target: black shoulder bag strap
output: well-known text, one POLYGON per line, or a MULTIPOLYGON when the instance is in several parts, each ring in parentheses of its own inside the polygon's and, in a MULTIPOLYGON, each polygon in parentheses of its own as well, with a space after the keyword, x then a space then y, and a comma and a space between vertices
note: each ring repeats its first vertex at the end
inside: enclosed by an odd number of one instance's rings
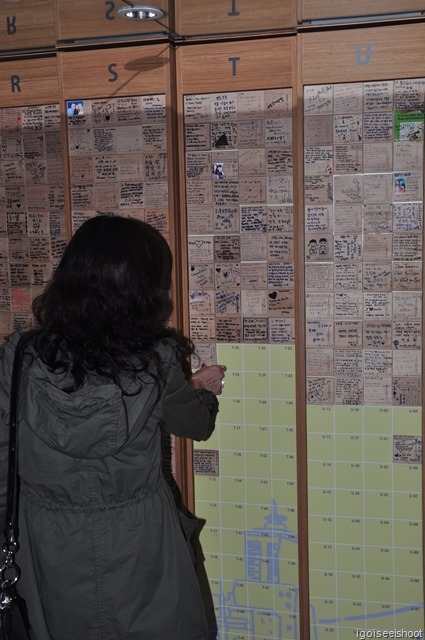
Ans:
POLYGON ((22 359, 23 352, 28 341, 28 337, 25 334, 20 337, 15 350, 12 373, 10 395, 9 437, 8 472, 6 518, 4 536, 6 549, 16 552, 18 547, 18 525, 19 491, 18 456, 18 405, 19 387, 22 364, 22 359))
POLYGON ((16 585, 20 576, 20 570, 15 561, 15 555, 18 550, 18 520, 19 498, 18 447, 19 436, 18 431, 18 409, 19 385, 22 366, 23 352, 28 341, 28 335, 24 334, 20 337, 15 350, 11 380, 10 397, 8 471, 6 513, 3 550, 4 560, 0 570, 0 638, 7 640, 18 638, 30 638, 27 634, 27 622, 23 602, 16 593, 16 585))

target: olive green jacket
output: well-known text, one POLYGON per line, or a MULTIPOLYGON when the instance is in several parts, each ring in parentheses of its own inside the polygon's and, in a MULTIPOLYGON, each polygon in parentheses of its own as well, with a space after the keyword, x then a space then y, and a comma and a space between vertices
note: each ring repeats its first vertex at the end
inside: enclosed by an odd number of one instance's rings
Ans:
MULTIPOLYGON (((196 576, 171 492, 162 475, 162 431, 199 440, 208 438, 214 427, 217 403, 192 391, 186 381, 172 340, 157 345, 166 373, 166 382, 159 387, 146 378, 136 395, 124 395, 118 386, 93 376, 81 389, 71 393, 65 391, 71 381, 66 375, 49 372, 39 358, 25 355, 20 390, 20 547, 16 560, 23 572, 18 589, 27 602, 33 640, 205 640, 207 634, 204 610, 196 576)), ((0 523, 4 522, 7 462, 9 397, 10 381, 14 350, 19 336, 15 332, 0 349, 0 523)))

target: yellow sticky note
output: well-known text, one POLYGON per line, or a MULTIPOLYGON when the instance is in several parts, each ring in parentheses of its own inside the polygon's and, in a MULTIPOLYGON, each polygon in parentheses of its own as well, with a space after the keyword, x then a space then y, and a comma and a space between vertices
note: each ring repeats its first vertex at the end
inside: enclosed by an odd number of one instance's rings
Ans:
POLYGON ((307 408, 307 428, 308 432, 316 432, 333 433, 335 426, 335 407, 325 406, 315 406, 309 405, 307 408))
POLYGON ((335 406, 335 428, 338 433, 352 433, 357 434, 362 433, 363 427, 363 407, 335 406))
POLYGON ((243 358, 244 346, 240 344, 229 344, 217 343, 217 362, 226 366, 229 370, 238 371, 243 370, 243 358))
POLYGON ((272 371, 278 371, 295 372, 295 347, 291 345, 273 345, 270 349, 270 366, 272 371))
POLYGON ((263 371, 247 371, 244 375, 244 392, 246 398, 251 398, 270 399, 270 379, 269 374, 263 371))
POLYGON ((295 387, 296 378, 294 373, 282 372, 271 372, 270 377, 270 393, 273 398, 283 398, 294 399, 296 394, 295 387))
POLYGON ((247 451, 253 451, 270 452, 270 427, 265 425, 247 425, 245 428, 245 447, 247 451))
POLYGON ((220 493, 219 478, 214 476, 195 476, 195 481, 196 493, 201 496, 203 501, 215 501, 219 500, 220 493))
POLYGON ((309 564, 310 570, 316 570, 316 571, 329 569, 330 570, 336 570, 336 562, 335 545, 331 543, 321 543, 313 542, 309 544, 309 564))
POLYGON ((269 371, 270 367, 270 345, 254 345, 244 344, 243 348, 244 368, 245 371, 269 371))
POLYGON ((392 433, 392 407, 377 407, 367 406, 363 408, 364 418, 364 434, 369 433, 374 434, 383 433, 387 434, 392 433))

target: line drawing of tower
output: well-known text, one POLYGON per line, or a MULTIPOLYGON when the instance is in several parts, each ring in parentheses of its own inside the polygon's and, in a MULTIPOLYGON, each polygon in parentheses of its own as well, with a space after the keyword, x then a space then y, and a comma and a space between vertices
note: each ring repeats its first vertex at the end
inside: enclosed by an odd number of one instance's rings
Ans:
MULTIPOLYGON (((298 544, 298 534, 289 530, 286 523, 288 517, 278 513, 276 501, 272 499, 269 513, 265 516, 263 526, 244 531, 244 548, 246 573, 245 578, 234 580, 231 591, 223 592, 221 580, 218 591, 212 593, 215 608, 218 612, 217 621, 218 631, 215 640, 236 640, 241 637, 252 638, 269 638, 275 640, 299 640, 298 622, 299 590, 298 585, 285 582, 281 570, 281 561, 292 557, 289 545, 298 544), (279 603, 279 611, 272 607, 262 607, 244 604, 240 595, 241 588, 248 585, 269 588, 278 587, 276 592, 279 603)), ((310 605, 311 640, 317 640, 320 627, 324 625, 337 625, 342 622, 364 621, 374 619, 378 620, 388 616, 423 610, 424 604, 414 604, 365 615, 338 617, 330 619, 322 619, 317 616, 315 605, 310 605)), ((276 598, 271 598, 272 605, 276 606, 276 598)))
POLYGON ((289 531, 286 523, 287 517, 278 513, 275 500, 272 500, 270 513, 264 517, 264 526, 245 531, 245 553, 247 573, 246 578, 248 581, 272 584, 281 584, 280 567, 279 561, 281 556, 282 543, 286 541, 292 543, 298 544, 298 535, 294 532, 289 531), (261 563, 261 558, 266 558, 267 563, 261 563))
POLYGON ((285 553, 285 545, 298 544, 298 536, 295 532, 289 531, 286 523, 287 517, 278 513, 276 501, 272 499, 269 513, 264 518, 264 525, 244 532, 244 546, 246 574, 244 579, 234 581, 232 589, 226 593, 221 592, 213 595, 215 603, 222 606, 218 622, 223 634, 217 636, 217 640, 233 640, 238 636, 233 634, 245 634, 250 637, 262 637, 279 638, 279 640, 297 640, 298 636, 297 626, 298 614, 298 585, 283 582, 280 565, 283 558, 292 558, 292 553, 285 553), (239 596, 241 585, 256 585, 260 588, 271 589, 278 585, 277 596, 281 602, 279 606, 280 612, 271 607, 245 606, 239 596))

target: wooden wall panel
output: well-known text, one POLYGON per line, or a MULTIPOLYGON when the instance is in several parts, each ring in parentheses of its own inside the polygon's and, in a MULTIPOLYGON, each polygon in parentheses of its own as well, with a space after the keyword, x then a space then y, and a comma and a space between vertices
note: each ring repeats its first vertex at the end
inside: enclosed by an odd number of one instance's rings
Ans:
POLYGON ((117 14, 118 9, 128 6, 126 3, 115 0, 75 0, 71 2, 67 0, 58 0, 58 39, 62 41, 73 40, 79 40, 89 38, 103 38, 114 36, 137 34, 149 34, 166 31, 169 24, 169 0, 157 0, 154 4, 156 8, 160 9, 164 12, 164 16, 161 20, 162 25, 155 21, 143 21, 126 19, 117 14))
POLYGON ((368 0, 300 0, 301 4, 301 20, 312 20, 344 17, 369 16, 375 16, 385 14, 393 14, 425 10, 425 0, 404 0, 402 4, 397 0, 375 0, 373 3, 368 0))
POLYGON ((296 2, 292 0, 268 0, 266 11, 264 5, 256 0, 228 0, 217 3, 205 2, 199 2, 199 0, 176 0, 176 30, 179 35, 187 36, 209 34, 220 34, 236 32, 271 30, 293 28, 296 23, 296 2))
POLYGON ((188 48, 182 48, 178 51, 179 69, 180 76, 179 80, 182 93, 217 91, 218 86, 220 91, 242 90, 291 86, 293 73, 292 62, 292 47, 295 40, 291 37, 258 41, 223 42, 196 46, 188 48))
MULTIPOLYGON (((264 344, 265 310, 259 312, 257 307, 244 326, 245 302, 222 314, 222 300, 241 291, 241 300, 249 298, 246 276, 237 283, 237 273, 253 269, 256 295, 268 279, 258 276, 271 254, 241 251, 252 230, 245 217, 253 201, 244 186, 263 177, 269 185, 272 171, 294 188, 289 195, 280 193, 275 203, 290 211, 286 230, 290 243, 294 238, 298 208, 297 149, 299 126, 297 104, 295 49, 296 39, 290 35, 286 37, 234 42, 221 42, 180 47, 177 53, 178 102, 180 113, 180 180, 181 210, 187 209, 187 220, 182 219, 188 242, 186 293, 181 291, 189 316, 191 334, 203 362, 224 362, 228 367, 216 432, 207 443, 195 443, 194 454, 196 513, 206 521, 200 538, 206 574, 211 581, 206 589, 208 605, 212 601, 216 617, 211 623, 214 636, 245 637, 241 630, 249 628, 253 638, 309 637, 306 527, 295 533, 297 526, 305 517, 305 482, 292 463, 295 457, 296 440, 285 440, 285 487, 275 478, 267 460, 279 455, 278 432, 285 429, 291 413, 293 422, 286 432, 302 440, 303 433, 295 416, 295 388, 284 384, 275 388, 278 398, 274 404, 271 387, 263 406, 287 406, 281 419, 266 417, 258 442, 249 424, 262 422, 253 406, 272 377, 282 371, 282 380, 295 380, 293 332, 288 346, 280 344, 264 344), (242 533, 247 545, 253 531, 262 531, 263 515, 268 514, 270 501, 276 506, 276 519, 268 521, 266 535, 275 541, 279 534, 273 529, 281 513, 285 512, 285 539, 281 552, 291 564, 291 571, 277 570, 271 586, 261 569, 255 577, 248 566, 252 559, 244 556, 242 533), (262 146, 269 160, 274 154, 275 141, 261 133, 268 121, 287 125, 291 120, 291 136, 280 135, 278 146, 290 161, 261 169, 262 146), (214 170, 222 164, 224 192, 233 193, 220 208, 220 178, 214 170), (246 560, 250 603, 247 607, 245 585, 231 580, 244 571, 246 560), (227 568, 230 553, 238 555, 235 576, 227 568), (198 292, 201 299, 214 301, 210 308, 196 309, 198 292), (251 340, 245 328, 257 319, 259 326, 251 340), (285 604, 273 589, 283 591, 279 580, 285 581, 285 604), (211 470, 204 475, 202 460, 211 460, 211 470), (265 434, 269 429, 275 433, 272 445, 265 434), (269 616, 256 616, 262 605, 269 616), (284 546, 292 535, 297 544, 284 546), (227 140, 225 130, 237 132, 227 140), (245 131, 252 131, 252 138, 245 137, 245 131), (211 254, 204 249, 212 245, 211 254), (257 469, 254 480, 251 469, 257 469)), ((270 217, 254 241, 268 236, 272 226, 272 191, 262 197, 257 191, 256 203, 269 203, 270 217)), ((254 552, 256 566, 281 566, 278 556, 265 558, 259 544, 254 552)), ((300 469, 304 470, 305 451, 299 443, 297 457, 300 469)), ((284 231, 277 220, 272 231, 284 231)), ((298 320, 286 317, 288 325, 298 320)), ((284 330, 279 338, 287 339, 284 330)))
POLYGON ((62 67, 62 75, 64 98, 74 99, 79 96, 88 98, 159 93, 164 93, 170 64, 169 49, 161 44, 147 47, 117 48, 111 48, 99 51, 88 51, 66 52, 59 54, 62 67))
MULTIPOLYGON (((306 85, 304 102, 305 178, 306 227, 305 244, 306 317, 307 407, 307 463, 309 514, 310 589, 312 620, 326 619, 329 623, 318 631, 322 640, 339 635, 348 638, 354 634, 353 626, 361 619, 366 634, 379 627, 383 611, 394 611, 397 628, 415 629, 423 626, 423 611, 405 605, 403 621, 398 615, 398 594, 403 592, 403 603, 423 602, 423 553, 421 501, 423 494, 423 479, 420 465, 404 465, 402 482, 397 453, 381 448, 375 463, 369 442, 370 433, 379 433, 379 441, 397 442, 411 415, 417 419, 409 424, 409 433, 420 438, 422 419, 419 394, 413 399, 414 375, 410 374, 407 392, 398 405, 397 355, 393 357, 389 384, 390 394, 371 395, 376 380, 383 381, 384 375, 377 374, 371 385, 367 379, 358 385, 359 395, 343 398, 351 382, 343 390, 338 362, 342 355, 341 333, 337 326, 342 316, 337 298, 343 299, 337 267, 339 238, 349 238, 355 223, 347 217, 341 226, 341 183, 362 184, 362 194, 348 196, 344 203, 355 203, 363 254, 356 261, 363 276, 347 295, 353 301, 357 294, 366 304, 356 317, 359 340, 350 339, 349 349, 363 350, 365 368, 367 350, 370 344, 360 325, 368 315, 367 269, 384 260, 379 255, 379 226, 370 234, 365 217, 372 184, 388 179, 390 189, 379 197, 378 211, 389 210, 388 252, 385 257, 389 266, 388 294, 394 305, 387 315, 385 322, 392 323, 401 286, 395 274, 404 257, 397 248, 407 237, 395 219, 401 197, 414 201, 408 204, 423 209, 423 134, 414 132, 408 143, 417 154, 417 160, 409 165, 409 156, 400 159, 399 150, 404 145, 397 122, 401 112, 414 112, 423 127, 423 89, 425 42, 425 24, 399 24, 379 27, 360 27, 299 35, 302 81, 306 85), (329 295, 329 311, 322 311, 323 326, 336 326, 329 333, 329 343, 310 356, 320 341, 315 339, 312 300, 319 295, 323 301, 329 295), (317 239, 329 242, 330 251, 326 256, 318 254, 317 263, 335 277, 335 284, 312 285, 315 255, 309 245, 317 239), (404 518, 393 511, 398 499, 404 505, 408 494, 418 498, 408 517, 419 532, 414 541, 397 532, 404 518), (386 141, 387 162, 379 166, 377 146, 373 148, 368 122, 382 117, 388 121, 387 133, 376 134, 386 141), (371 567, 372 554, 367 547, 372 539, 382 540, 386 534, 376 528, 389 521, 387 562, 371 567), (314 386, 324 369, 312 364, 326 353, 330 366, 323 378, 329 386, 330 394, 321 398, 322 406, 318 406, 314 386), (341 524, 345 515, 356 511, 356 519, 348 520, 351 549, 357 549, 352 565, 353 575, 341 577, 341 567, 348 566, 349 550, 341 524), (316 205, 332 212, 315 239, 309 214, 316 205), (376 492, 376 502, 370 501, 382 469, 388 472, 384 483, 390 493, 376 492), (359 163, 344 164, 341 160, 343 152, 350 147, 356 150, 359 163), (417 181, 417 190, 404 197, 404 174, 417 181), (351 136, 338 126, 351 118, 359 128, 351 136), (405 545, 417 560, 409 569, 401 558, 405 545), (332 168, 329 164, 318 169, 317 159, 330 150, 332 168), (330 192, 318 196, 317 184, 331 184, 330 192), (351 508, 350 498, 359 495, 359 509, 351 508), (326 459, 330 475, 327 481, 325 468, 317 459, 326 459), (329 521, 329 533, 322 533, 321 524, 329 521), (323 487, 326 482, 329 500, 325 506, 323 487), (355 453, 356 439, 362 440, 362 449, 355 453), (327 565, 323 564, 324 548, 329 550, 327 565), (391 589, 385 592, 384 581, 391 581, 391 589), (316 452, 327 441, 330 449, 316 452), (355 464, 345 463, 353 454, 356 458, 355 464), (333 565, 331 586, 327 569, 333 565), (311 170, 311 160, 315 154, 315 170, 311 170), (328 118, 330 135, 325 133, 328 118), (332 600, 326 597, 332 587, 332 600), (314 142, 312 131, 319 137, 314 142), (377 98, 369 98, 375 90, 377 98)), ((420 221, 414 238, 419 246, 417 291, 409 291, 413 298, 418 296, 421 307, 422 225, 420 221)), ((385 344, 390 354, 396 342, 385 344)), ((375 278, 371 290, 379 286, 375 278)), ((420 365, 414 372, 420 378, 420 365)), ((348 372, 346 360, 343 371, 348 372)))
POLYGON ((338 31, 306 33, 300 35, 302 63, 303 84, 319 84, 329 82, 348 82, 397 78, 422 77, 425 72, 425 24, 403 24, 405 25, 376 27, 365 29, 356 28, 338 31))
POLYGON ((58 73, 56 56, 28 59, 18 59, 11 61, 0 62, 0 91, 2 107, 17 106, 23 106, 35 104, 48 104, 59 101, 58 73))
POLYGON ((55 24, 55 9, 54 0, 23 0, 19 2, 6 2, 0 4, 0 51, 5 51, 25 49, 31 49, 54 46, 56 41, 55 24))

